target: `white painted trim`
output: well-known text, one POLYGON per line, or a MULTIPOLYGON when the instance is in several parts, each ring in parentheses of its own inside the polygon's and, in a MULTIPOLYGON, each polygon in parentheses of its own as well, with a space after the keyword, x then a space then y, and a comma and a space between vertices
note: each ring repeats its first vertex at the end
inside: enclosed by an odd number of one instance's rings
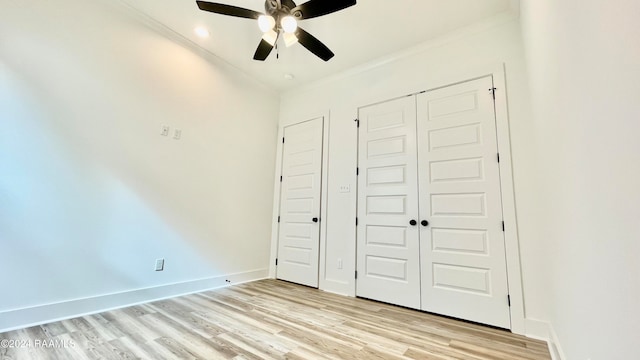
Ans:
POLYGON ((356 66, 329 76, 323 77, 322 79, 309 82, 293 88, 289 88, 282 91, 285 97, 289 93, 295 93, 319 87, 358 75, 383 66, 389 64, 395 63, 400 61, 448 44, 473 35, 478 34, 517 20, 518 17, 510 9, 485 20, 447 33, 443 35, 408 48, 356 66))
POLYGON ((280 93, 271 87, 261 82, 240 68, 217 55, 176 31, 166 25, 133 5, 127 0, 102 0, 105 4, 121 12, 160 35, 192 51, 211 63, 226 70, 241 76, 245 79, 258 85, 264 90, 274 95, 280 93))
POLYGON ((552 360, 565 360, 567 359, 562 350, 556 333, 552 325, 545 321, 533 319, 525 319, 526 331, 526 336, 538 340, 547 341, 548 347, 552 360))
MULTIPOLYGON (((511 149, 506 77, 504 62, 490 66, 476 67, 454 78, 448 78, 438 83, 427 84, 429 91, 487 76, 492 76, 494 80, 494 85, 497 89, 495 105, 498 146, 500 154, 500 175, 503 209, 503 216, 505 223, 505 245, 508 285, 511 301, 510 313, 511 317, 511 332, 518 334, 525 335, 525 324, 524 301, 521 271, 521 263, 515 197, 512 162, 511 149)), ((409 93, 416 94, 426 89, 411 89, 409 93)), ((376 99, 381 102, 389 99, 376 99)))
POLYGON ((544 341, 549 342, 549 324, 545 321, 535 319, 531 319, 527 318, 525 321, 525 336, 530 338, 544 341))
POLYGON ((550 337, 548 342, 549 346, 549 350, 551 354, 552 360, 566 360, 567 358, 561 347, 559 339, 552 324, 549 324, 549 331, 550 337))
POLYGON ((244 272, 157 286, 84 298, 75 299, 66 301, 16 309, 0 312, 0 333, 33 326, 69 319, 160 300, 191 294, 258 280, 266 278, 269 270, 265 268, 244 272))
POLYGON ((328 212, 328 190, 329 158, 328 153, 329 155, 330 113, 329 110, 323 117, 323 137, 322 160, 322 164, 321 181, 322 181, 320 205, 321 206, 320 239, 320 245, 319 249, 320 253, 319 258, 319 278, 318 285, 319 289, 326 287, 326 255, 328 212))
POLYGON ((276 270, 275 261, 278 255, 279 224, 276 220, 280 214, 281 188, 280 176, 282 175, 283 145, 281 140, 284 135, 284 128, 320 118, 323 120, 323 139, 321 176, 322 180, 320 206, 321 206, 320 221, 319 273, 318 285, 321 290, 323 287, 323 281, 326 268, 326 247, 327 225, 328 188, 329 140, 330 112, 327 111, 322 113, 306 117, 304 121, 282 124, 279 125, 277 141, 278 141, 276 157, 279 159, 276 163, 273 209, 273 216, 275 225, 272 227, 271 242, 271 249, 269 271, 269 278, 276 278, 276 270))
POLYGON ((525 334, 525 327, 524 296, 523 292, 521 262, 516 207, 513 173, 511 138, 509 119, 505 65, 501 64, 492 71, 495 88, 495 104, 498 146, 498 150, 500 154, 500 161, 499 166, 503 208, 503 219, 505 223, 505 245, 509 291, 511 302, 511 331, 517 334, 525 334))
POLYGON ((282 170, 283 144, 281 140, 284 135, 284 126, 279 126, 278 131, 276 157, 277 157, 275 173, 273 207, 272 212, 273 216, 272 216, 274 225, 272 228, 271 241, 271 245, 269 269, 269 278, 276 278, 276 268, 275 263, 278 253, 278 239, 280 223, 277 220, 279 215, 280 209, 281 184, 280 177, 282 174, 282 170))

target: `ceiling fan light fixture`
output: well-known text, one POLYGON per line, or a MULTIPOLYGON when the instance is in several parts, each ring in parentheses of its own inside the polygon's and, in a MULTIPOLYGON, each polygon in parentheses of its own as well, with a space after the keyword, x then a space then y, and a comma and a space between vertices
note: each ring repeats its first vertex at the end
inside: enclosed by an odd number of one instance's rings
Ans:
POLYGON ((260 15, 258 19, 258 25, 260 29, 263 33, 266 33, 274 29, 276 23, 275 19, 271 16, 267 15, 260 15))
POLYGON ((293 45, 299 41, 297 37, 294 33, 291 33, 285 32, 283 36, 286 47, 291 47, 289 46, 293 45))
POLYGON ((271 45, 274 46, 277 40, 278 34, 276 31, 272 30, 265 32, 262 38, 264 40, 271 45))
POLYGON ((286 16, 281 19, 281 25, 285 32, 286 33, 294 33, 297 29, 298 25, 296 19, 292 16, 286 16))

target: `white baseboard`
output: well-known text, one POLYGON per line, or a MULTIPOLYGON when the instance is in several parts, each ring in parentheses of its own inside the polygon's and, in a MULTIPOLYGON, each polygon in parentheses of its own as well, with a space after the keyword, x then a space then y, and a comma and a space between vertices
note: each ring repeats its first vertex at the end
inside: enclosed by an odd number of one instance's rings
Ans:
POLYGON ((351 290, 353 286, 347 282, 325 278, 324 279, 320 279, 319 289, 323 291, 344 296, 354 297, 353 290, 351 290))
POLYGON ((561 347, 556 333, 553 327, 549 322, 533 319, 526 319, 525 322, 526 332, 526 336, 535 339, 545 341, 547 342, 549 350, 552 360, 565 360, 565 357, 561 347))
POLYGON ((552 325, 550 323, 549 328, 550 338, 549 345, 549 349, 553 360, 565 360, 567 359, 560 345, 559 339, 552 325))
POLYGON ((30 307, 0 312, 0 333, 53 322, 107 311, 135 305, 189 294, 211 290, 241 283, 263 279, 268 277, 268 268, 184 282, 163 285, 104 295, 30 307))
POLYGON ((525 321, 525 335, 530 338, 546 341, 548 342, 550 338, 549 335, 549 324, 548 322, 535 319, 527 318, 525 321))

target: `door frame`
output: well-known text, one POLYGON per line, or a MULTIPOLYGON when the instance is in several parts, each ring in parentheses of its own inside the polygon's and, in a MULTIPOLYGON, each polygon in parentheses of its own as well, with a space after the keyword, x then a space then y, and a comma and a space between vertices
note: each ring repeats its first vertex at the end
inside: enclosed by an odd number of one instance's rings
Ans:
POLYGON ((273 223, 271 235, 271 248, 269 260, 269 278, 275 279, 277 274, 277 270, 275 262, 278 256, 278 252, 280 224, 277 219, 280 215, 281 201, 281 186, 280 177, 282 173, 282 169, 284 150, 282 139, 284 135, 284 128, 297 125, 314 120, 322 119, 322 135, 323 139, 322 144, 321 181, 320 206, 320 224, 319 251, 318 288, 323 289, 323 280, 326 267, 327 202, 328 176, 329 114, 329 112, 307 117, 304 120, 285 124, 278 124, 278 130, 276 156, 276 167, 274 177, 273 219, 273 223))
MULTIPOLYGON (((392 97, 361 106, 356 109, 356 115, 360 108, 391 100, 405 96, 409 96, 442 88, 489 76, 493 77, 495 101, 495 111, 497 135, 497 143, 500 160, 499 164, 502 201, 503 218, 505 225, 504 237, 505 241, 505 253, 507 268, 507 278, 510 300, 511 332, 518 334, 525 334, 525 324, 524 301, 518 232, 513 174, 508 103, 505 63, 501 63, 495 66, 486 68, 484 71, 476 69, 472 72, 463 74, 455 80, 438 84, 433 84, 428 89, 409 94, 392 97)), ((355 250, 354 264, 357 269, 357 229, 356 227, 355 250)), ((359 141, 359 132, 356 132, 357 141, 359 141)), ((356 193, 356 204, 358 197, 356 193)), ((356 186, 356 191, 360 190, 356 186)))
POLYGON ((500 171, 500 178, 503 207, 503 217, 505 224, 505 250, 506 254, 508 286, 510 297, 511 330, 515 333, 524 334, 525 330, 524 298, 523 293, 517 218, 516 213, 515 193, 511 149, 511 136, 509 118, 506 75, 504 63, 499 68, 495 69, 492 74, 496 91, 494 92, 498 150, 500 157, 499 167, 500 171))

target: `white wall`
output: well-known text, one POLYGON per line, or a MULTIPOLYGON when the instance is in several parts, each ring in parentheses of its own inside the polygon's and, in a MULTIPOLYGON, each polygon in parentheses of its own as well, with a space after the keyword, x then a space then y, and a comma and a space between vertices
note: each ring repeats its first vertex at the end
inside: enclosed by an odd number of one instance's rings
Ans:
POLYGON ((526 317, 533 319, 545 319, 547 312, 545 297, 546 284, 544 251, 535 235, 538 225, 533 218, 537 194, 533 191, 536 179, 533 162, 529 97, 518 21, 506 14, 478 25, 466 28, 393 57, 387 58, 313 85, 293 90, 282 95, 281 112, 281 126, 329 113, 328 207, 326 248, 322 256, 326 258, 326 268, 320 279, 320 288, 348 295, 355 295, 354 272, 355 268, 356 166, 356 127, 354 121, 358 107, 419 91, 460 81, 487 74, 486 69, 494 70, 496 65, 504 63, 506 67, 517 212, 520 235, 526 317), (338 187, 344 184, 351 185, 352 193, 339 193, 338 187), (338 269, 337 264, 340 257, 344 262, 344 269, 338 269))
POLYGON ((523 35, 530 75, 532 101, 534 113, 532 134, 537 137, 535 152, 538 159, 539 181, 534 190, 539 196, 538 239, 546 250, 543 255, 548 267, 546 294, 549 298, 549 319, 561 352, 570 360, 620 360, 640 358, 637 342, 640 337, 640 220, 640 26, 638 21, 640 2, 629 0, 596 0, 582 1, 524 0, 522 4, 523 35))
MULTIPOLYGON (((49 307, 34 315, 13 310, 208 278, 180 291, 216 286, 231 274, 249 274, 232 279, 245 279, 266 274, 268 266, 279 96, 212 58, 208 60, 143 25, 124 10, 101 1, 63 0, 52 2, 0 2, 0 273, 2 277, 0 303, 0 330, 68 315, 49 307), (181 141, 158 135, 162 123, 183 130, 181 141), (153 272, 155 258, 166 258, 166 271, 153 272)), ((121 306, 121 302, 150 300, 143 295, 85 307, 82 311, 96 311, 102 306, 121 306)), ((170 296, 178 290, 177 286, 153 293, 153 297, 170 296)))

